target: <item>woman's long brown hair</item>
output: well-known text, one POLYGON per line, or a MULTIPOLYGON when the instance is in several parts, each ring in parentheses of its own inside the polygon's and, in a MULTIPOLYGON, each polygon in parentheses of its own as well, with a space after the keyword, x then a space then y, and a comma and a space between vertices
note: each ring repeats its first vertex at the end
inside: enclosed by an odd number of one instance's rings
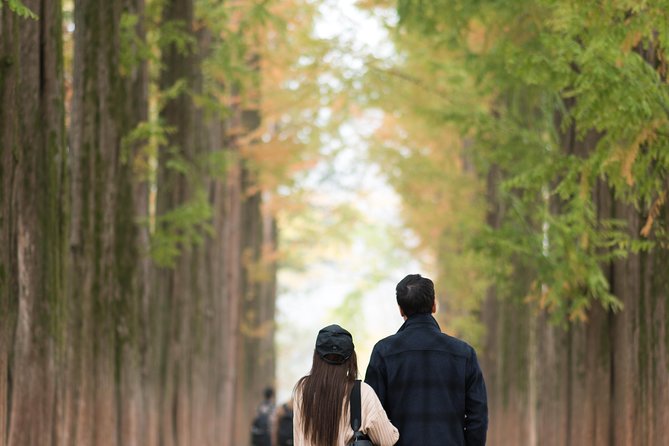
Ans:
POLYGON ((355 352, 341 365, 330 364, 321 359, 315 351, 310 374, 300 379, 294 389, 301 394, 302 401, 300 411, 303 422, 305 436, 310 443, 322 446, 337 446, 340 421, 344 405, 349 403, 351 388, 358 374, 357 359, 355 352))

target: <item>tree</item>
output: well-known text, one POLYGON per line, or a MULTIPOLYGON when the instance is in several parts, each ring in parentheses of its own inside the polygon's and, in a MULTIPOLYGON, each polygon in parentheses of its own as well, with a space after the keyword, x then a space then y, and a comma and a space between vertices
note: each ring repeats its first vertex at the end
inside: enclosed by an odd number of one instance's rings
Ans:
POLYGON ((165 330, 157 336, 167 340, 159 368, 168 371, 161 378, 165 393, 173 396, 162 402, 163 426, 176 425, 176 441, 239 443, 246 441, 253 411, 251 395, 274 380, 273 316, 275 295, 273 259, 268 254, 275 242, 272 220, 262 210, 261 188, 243 153, 245 143, 260 124, 258 87, 259 64, 252 36, 263 31, 262 17, 267 14, 262 4, 237 5, 214 1, 173 1, 166 4, 163 13, 164 40, 173 42, 162 50, 161 90, 169 93, 160 114, 161 122, 169 132, 158 158, 156 229, 154 236, 154 257, 162 262, 161 252, 169 260, 159 272, 157 295, 167 299, 156 302, 156 311, 163 313, 165 330), (190 413, 201 408, 204 421, 191 421, 190 413), (177 27, 181 38, 168 37, 177 27))
MULTIPOLYGON (((416 105, 417 113, 433 126, 455 126, 465 142, 444 149, 458 151, 466 147, 480 180, 488 180, 488 227, 476 231, 473 240, 491 262, 484 270, 493 284, 482 310, 487 330, 485 363, 492 395, 492 419, 505 420, 491 428, 491 440, 512 444, 526 438, 532 444, 585 443, 589 444, 630 443, 633 438, 648 444, 660 444, 666 422, 656 409, 666 403, 666 352, 666 317, 667 285, 652 272, 666 269, 666 230, 663 206, 667 180, 667 136, 663 130, 667 111, 665 1, 631 5, 626 2, 576 4, 561 1, 451 2, 399 1, 401 40, 418 39, 396 70, 406 69, 413 85, 426 86, 435 96, 447 89, 446 99, 439 108, 426 101, 416 105), (408 70, 424 52, 424 70, 408 70)), ((399 170, 400 178, 410 179, 408 170, 399 170)), ((443 251, 432 250, 441 264, 443 251)))
POLYGON ((0 171, 0 445, 48 444, 147 445, 246 441, 255 393, 274 380, 273 312, 276 289, 276 224, 266 198, 294 174, 295 166, 304 165, 303 146, 295 142, 300 123, 276 134, 280 114, 300 114, 279 101, 274 114, 267 114, 265 94, 281 96, 282 84, 263 81, 271 46, 282 45, 284 19, 293 11, 273 2, 223 2, 216 0, 129 0, 101 3, 89 0, 50 2, 0 0, 0 139, 3 148, 0 171), (281 147, 287 133, 293 141, 281 147))
POLYGON ((141 195, 147 191, 136 186, 134 175, 133 153, 124 144, 124 138, 146 116, 147 98, 144 93, 134 97, 130 93, 141 91, 146 81, 141 66, 133 72, 123 73, 122 38, 122 14, 139 12, 143 7, 141 2, 109 2, 102 5, 92 1, 82 0, 74 2, 74 48, 72 98, 70 121, 70 153, 69 160, 71 185, 69 239, 70 256, 68 306, 67 370, 65 374, 66 389, 62 400, 64 417, 72 423, 63 427, 63 441, 96 444, 111 443, 120 444, 131 440, 123 437, 123 431, 132 432, 135 421, 128 414, 137 413, 136 401, 122 388, 139 389, 136 378, 138 363, 135 347, 140 306, 139 265, 140 246, 135 218, 135 193, 140 194, 138 202, 147 202, 141 195))
POLYGON ((46 442, 55 416, 54 405, 57 395, 58 377, 55 373, 63 334, 63 298, 65 291, 65 262, 67 227, 63 205, 66 200, 65 142, 63 97, 61 21, 60 2, 12 1, 0 7, 0 142, 2 146, 2 160, 0 164, 0 243, 3 248, 0 260, 0 313, 2 317, 0 339, 0 445, 39 444, 46 442))

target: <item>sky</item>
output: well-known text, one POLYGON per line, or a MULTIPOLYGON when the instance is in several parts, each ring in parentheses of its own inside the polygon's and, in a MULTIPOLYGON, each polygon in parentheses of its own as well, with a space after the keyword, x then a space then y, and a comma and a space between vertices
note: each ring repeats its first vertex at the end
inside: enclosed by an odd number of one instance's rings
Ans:
MULTIPOLYGON (((364 214, 365 220, 349 227, 352 242, 347 247, 313 262, 303 271, 281 269, 278 276, 279 290, 277 305, 277 398, 279 403, 288 399, 297 380, 309 372, 317 333, 319 329, 335 322, 352 332, 362 379, 375 341, 396 332, 403 322, 395 301, 395 285, 404 275, 419 271, 420 265, 403 250, 395 247, 398 233, 404 234, 409 242, 412 235, 401 228, 400 199, 389 186, 377 166, 367 164, 365 136, 372 132, 380 121, 379 110, 368 110, 352 121, 345 123, 340 130, 342 140, 336 142, 344 147, 329 167, 334 173, 329 179, 319 182, 318 199, 338 203, 352 203, 364 214)), ((323 1, 320 11, 322 15, 315 26, 314 35, 324 39, 341 39, 353 50, 339 59, 341 64, 361 73, 364 68, 362 57, 368 53, 380 58, 392 55, 393 48, 380 19, 356 9, 354 0, 323 1)), ((385 21, 394 19, 386 16, 385 21)))

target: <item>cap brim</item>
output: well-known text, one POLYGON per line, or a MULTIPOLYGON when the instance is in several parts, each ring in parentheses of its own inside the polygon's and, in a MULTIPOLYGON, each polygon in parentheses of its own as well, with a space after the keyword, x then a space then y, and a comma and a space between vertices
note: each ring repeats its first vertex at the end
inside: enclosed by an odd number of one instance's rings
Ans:
POLYGON ((343 364, 350 356, 339 355, 339 354, 330 352, 326 354, 321 354, 319 351, 319 357, 328 364, 339 365, 343 364), (328 356, 332 357, 334 356, 340 358, 336 360, 327 357, 328 356))

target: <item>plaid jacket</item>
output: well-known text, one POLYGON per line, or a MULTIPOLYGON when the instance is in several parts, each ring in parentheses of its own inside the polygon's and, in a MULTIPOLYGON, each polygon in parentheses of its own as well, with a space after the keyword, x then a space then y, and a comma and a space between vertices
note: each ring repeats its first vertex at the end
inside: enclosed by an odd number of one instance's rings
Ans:
POLYGON ((485 383, 473 348, 464 342, 442 333, 436 320, 429 314, 416 314, 407 319, 397 333, 378 342, 374 347, 366 373, 365 381, 375 390, 392 423, 399 429, 400 437, 397 445, 416 446, 485 446, 488 420, 485 383))

